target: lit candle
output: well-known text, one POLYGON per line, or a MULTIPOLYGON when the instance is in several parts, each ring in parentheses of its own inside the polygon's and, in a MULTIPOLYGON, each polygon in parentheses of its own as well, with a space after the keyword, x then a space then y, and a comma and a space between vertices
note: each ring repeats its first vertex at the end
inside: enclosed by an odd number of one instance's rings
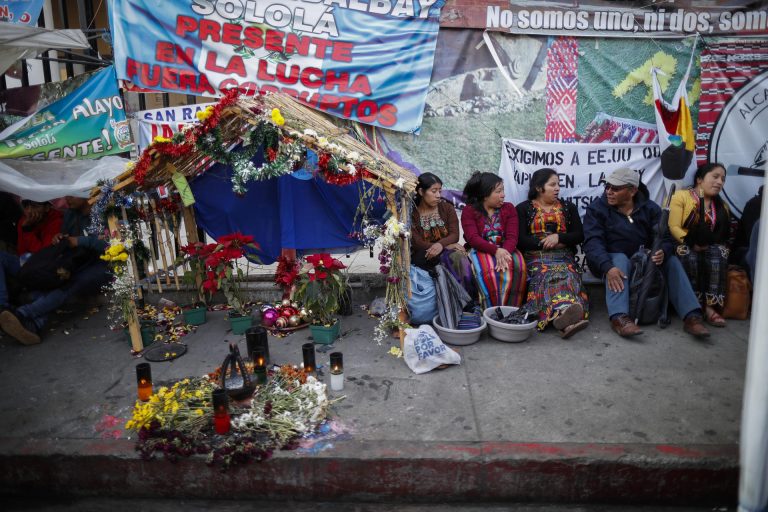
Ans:
POLYGON ((136 366, 136 370, 138 393, 138 399, 145 402, 148 401, 153 392, 153 390, 150 364, 145 362, 146 363, 141 363, 136 366))
POLYGON ((307 343, 302 345, 303 359, 303 368, 305 373, 310 373, 314 372, 316 368, 315 355, 315 348, 313 343, 307 343))
POLYGON ((265 359, 265 365, 269 364, 270 358, 268 339, 266 328, 259 326, 255 326, 246 330, 247 356, 252 358, 253 351, 259 348, 263 351, 263 355, 265 359))
POLYGON ((217 389, 212 392, 212 397, 214 413, 214 429, 217 434, 227 434, 230 430, 230 417, 228 409, 228 396, 226 390, 222 389, 217 389))
POLYGON ((262 349, 256 348, 252 354, 252 358, 254 365, 254 373, 255 379, 257 384, 266 384, 267 380, 267 374, 265 357, 262 349))
POLYGON ((343 390, 344 386, 344 379, 343 356, 341 352, 334 352, 330 354, 331 389, 335 391, 343 390))

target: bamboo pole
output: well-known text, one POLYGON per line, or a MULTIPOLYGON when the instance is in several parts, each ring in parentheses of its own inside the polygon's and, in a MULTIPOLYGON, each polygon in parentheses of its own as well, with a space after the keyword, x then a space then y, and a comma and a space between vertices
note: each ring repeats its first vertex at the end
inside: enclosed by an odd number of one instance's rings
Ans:
MULTIPOLYGON (((147 213, 146 211, 146 216, 149 227, 149 243, 150 251, 155 272, 154 273, 156 284, 158 289, 158 293, 162 294, 163 292, 162 286, 158 270, 159 266, 157 254, 155 248, 153 241, 152 232, 152 228, 151 213, 149 213, 149 207, 147 213)), ((145 207, 145 206, 142 200, 141 206, 143 212, 145 207)))
POLYGON ((171 283, 168 269, 169 267, 165 252, 162 247, 162 228, 159 221, 156 209, 156 204, 154 198, 149 198, 150 206, 150 214, 153 218, 156 232, 157 243, 165 274, 165 284, 169 287, 171 283))
MULTIPOLYGON (((171 219, 174 234, 177 247, 181 250, 182 245, 180 229, 179 223, 177 221, 176 216, 172 211, 169 215, 171 219)), ((187 268, 186 264, 186 260, 182 260, 182 271, 186 272, 187 268)))
MULTIPOLYGON (((198 235, 193 206, 182 206, 182 215, 188 243, 197 243, 200 241, 198 235)), ((200 299, 200 292, 202 284, 202 276, 198 273, 195 280, 196 282, 196 293, 200 299)))
POLYGON ((173 269, 175 287, 178 292, 180 289, 176 261, 176 254, 172 242, 173 238, 170 231, 166 217, 166 213, 163 211, 158 211, 160 222, 164 231, 166 248, 171 257, 171 265, 173 269))
MULTIPOLYGON (((128 325, 128 330, 131 342, 132 348, 135 352, 139 352, 143 350, 143 344, 135 303, 131 297, 131 313, 125 319, 128 325)), ((119 232, 116 216, 110 215, 107 220, 110 232, 119 232)), ((133 252, 131 249, 129 253, 133 259, 133 252)))
MULTIPOLYGON (((136 260, 135 253, 133 247, 132 247, 129 252, 131 266, 135 283, 137 284, 137 296, 140 302, 143 300, 143 290, 139 283, 139 277, 138 266, 136 260)), ((129 226, 126 210, 124 206, 121 206, 121 213, 122 219, 126 226, 129 226)))

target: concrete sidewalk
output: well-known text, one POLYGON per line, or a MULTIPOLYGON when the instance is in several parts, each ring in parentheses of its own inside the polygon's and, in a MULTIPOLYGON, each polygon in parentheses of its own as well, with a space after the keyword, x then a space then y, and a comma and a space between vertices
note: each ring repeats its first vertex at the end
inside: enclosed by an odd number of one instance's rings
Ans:
MULTIPOLYGON (((73 311, 56 319, 40 346, 23 347, 6 336, 0 340, 2 395, 0 399, 0 490, 5 493, 18 493, 201 498, 343 500, 463 501, 467 500, 729 505, 736 501, 739 428, 749 322, 731 321, 705 342, 686 335, 678 318, 667 329, 646 326, 644 335, 628 341, 611 332, 598 289, 592 299, 591 327, 566 341, 549 330, 518 344, 503 343, 486 336, 476 345, 455 348, 462 355, 462 365, 421 375, 414 375, 402 360, 387 353, 397 340, 381 346, 371 340, 375 321, 360 309, 342 320, 343 337, 331 349, 344 352, 347 397, 333 410, 339 433, 299 450, 277 453, 272 460, 222 473, 205 465, 202 459, 184 460, 175 465, 163 460, 140 461, 124 432, 116 432, 131 412, 135 398, 135 364, 123 333, 107 330, 104 312, 73 311), (121 419, 119 427, 109 427, 113 416, 121 419)), ((245 353, 245 337, 228 334, 224 312, 209 312, 209 322, 182 340, 189 347, 186 355, 170 363, 151 363, 155 383, 210 372, 223 362, 230 342, 237 342, 245 353)), ((301 345, 309 340, 309 330, 301 330, 283 339, 269 337, 273 363, 301 363, 301 345)), ((329 351, 317 353, 318 364, 327 365, 329 351)))

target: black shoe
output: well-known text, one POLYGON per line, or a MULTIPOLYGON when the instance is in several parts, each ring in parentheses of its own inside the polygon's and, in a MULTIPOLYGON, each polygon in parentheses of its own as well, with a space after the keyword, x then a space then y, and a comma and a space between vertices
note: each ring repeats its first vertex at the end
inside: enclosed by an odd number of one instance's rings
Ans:
POLYGON ((0 312, 0 325, 5 333, 14 338, 21 343, 25 345, 32 345, 41 343, 41 339, 37 332, 37 328, 32 321, 21 315, 16 314, 12 310, 8 309, 0 312))

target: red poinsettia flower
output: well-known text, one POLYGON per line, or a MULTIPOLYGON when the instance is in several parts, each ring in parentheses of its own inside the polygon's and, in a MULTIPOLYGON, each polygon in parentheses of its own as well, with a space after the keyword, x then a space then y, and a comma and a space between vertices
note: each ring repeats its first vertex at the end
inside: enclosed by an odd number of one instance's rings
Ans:
POLYGON ((332 256, 328 253, 319 253, 315 254, 305 257, 306 261, 312 264, 314 268, 323 267, 328 263, 329 263, 333 260, 332 256))

